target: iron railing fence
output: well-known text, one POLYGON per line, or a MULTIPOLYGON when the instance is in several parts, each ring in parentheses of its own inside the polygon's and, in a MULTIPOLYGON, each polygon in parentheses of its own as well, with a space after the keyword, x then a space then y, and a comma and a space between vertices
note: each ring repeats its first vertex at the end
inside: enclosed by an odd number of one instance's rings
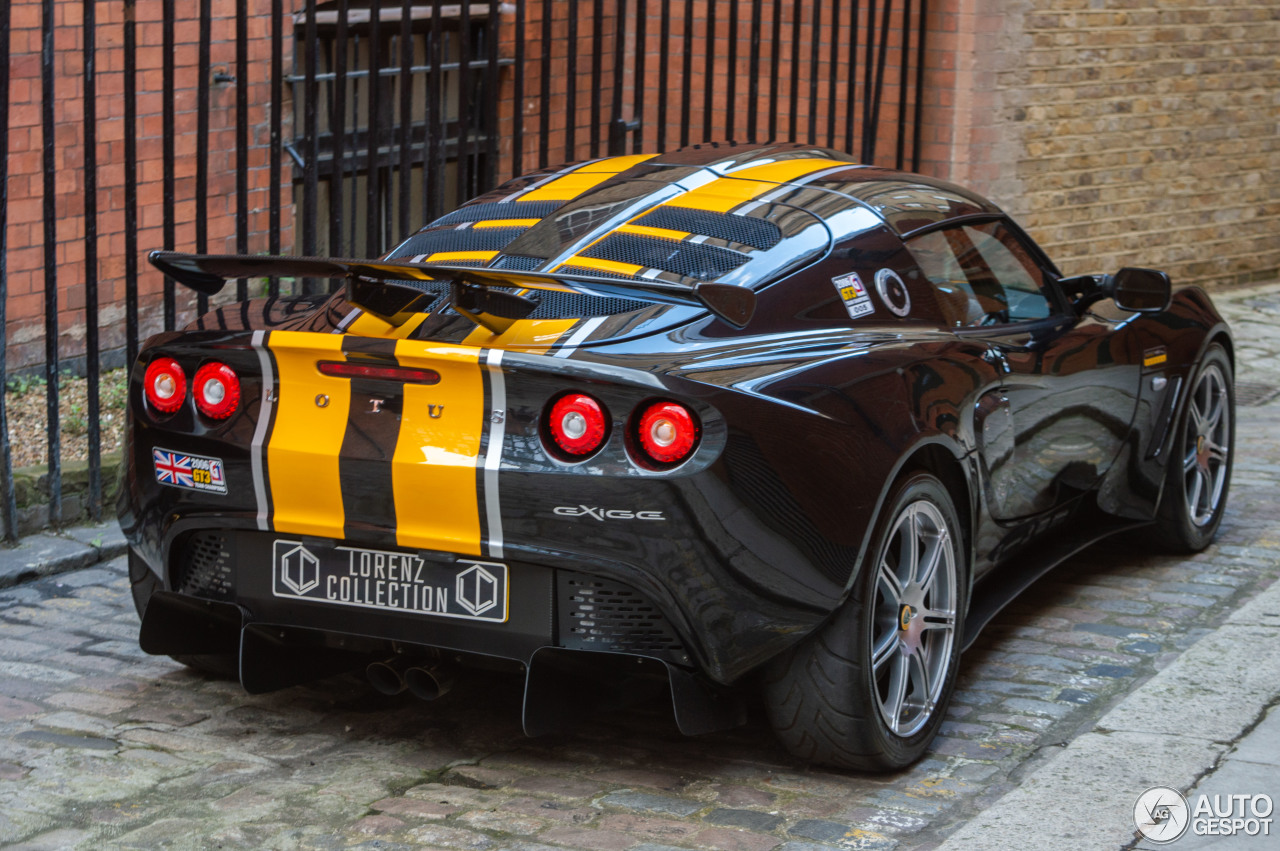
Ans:
MULTIPOLYGON (((375 255, 425 223, 529 167, 727 139, 801 141, 859 153, 864 161, 913 169, 920 160, 927 0, 868 0, 832 5, 780 0, 476 0, 233 0, 215 16, 213 0, 0 0, 0 86, 0 388, 16 375, 35 373, 44 380, 48 446, 43 488, 49 525, 104 515, 101 366, 132 363, 146 334, 179 327, 210 306, 207 297, 185 293, 140 260, 152 248, 217 252, 375 255), (64 505, 61 403, 66 366, 85 377, 87 486, 70 514, 64 505)), ((0 392, 0 513, 7 540, 20 532, 7 396, 0 392)), ((239 281, 227 298, 320 290, 324 281, 239 281)))

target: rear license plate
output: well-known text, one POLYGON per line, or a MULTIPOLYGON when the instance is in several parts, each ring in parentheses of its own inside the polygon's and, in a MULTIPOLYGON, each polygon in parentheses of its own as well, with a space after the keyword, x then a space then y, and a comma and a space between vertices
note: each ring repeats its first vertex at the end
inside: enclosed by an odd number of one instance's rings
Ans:
POLYGON ((358 548, 309 546, 300 541, 278 539, 273 542, 273 595, 280 598, 297 599, 377 610, 502 623, 508 619, 508 570, 506 565, 476 560, 435 561, 416 554, 358 548))

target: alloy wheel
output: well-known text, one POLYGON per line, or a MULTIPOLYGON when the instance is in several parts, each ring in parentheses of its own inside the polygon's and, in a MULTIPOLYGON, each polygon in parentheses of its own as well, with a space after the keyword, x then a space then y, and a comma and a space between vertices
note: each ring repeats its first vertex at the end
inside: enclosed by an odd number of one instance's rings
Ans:
POLYGON ((1228 475, 1231 431, 1229 393, 1225 376, 1217 363, 1210 363, 1201 374, 1192 393, 1188 410, 1182 465, 1185 485, 1186 507, 1191 523, 1199 528, 1212 522, 1223 496, 1228 475))
POLYGON ((953 644, 956 638, 957 575, 954 543, 943 514, 932 501, 921 499, 907 505, 897 517, 878 561, 871 648, 874 690, 878 711, 888 729, 901 738, 915 734, 927 724, 942 697, 953 644))

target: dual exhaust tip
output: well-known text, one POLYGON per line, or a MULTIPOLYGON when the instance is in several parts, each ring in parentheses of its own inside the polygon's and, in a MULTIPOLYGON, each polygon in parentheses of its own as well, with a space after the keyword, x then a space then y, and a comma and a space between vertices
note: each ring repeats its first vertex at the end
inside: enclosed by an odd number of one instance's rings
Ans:
POLYGON ((449 691, 455 682, 454 668, 438 663, 428 663, 420 659, 394 657, 385 661, 376 662, 367 666, 366 675, 373 688, 384 695, 394 696, 407 690, 416 697, 425 701, 435 700, 449 691))

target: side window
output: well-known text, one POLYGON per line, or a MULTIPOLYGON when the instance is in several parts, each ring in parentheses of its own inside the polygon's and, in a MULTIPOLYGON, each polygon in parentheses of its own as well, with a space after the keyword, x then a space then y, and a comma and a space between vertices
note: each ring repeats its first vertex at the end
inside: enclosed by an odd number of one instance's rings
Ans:
POLYGON ((963 225, 927 233, 909 240, 906 244, 918 266, 937 292, 945 322, 954 327, 994 325, 1046 318, 1052 313, 1052 306, 1044 290, 1045 274, 1022 243, 998 221, 980 224, 963 225))

